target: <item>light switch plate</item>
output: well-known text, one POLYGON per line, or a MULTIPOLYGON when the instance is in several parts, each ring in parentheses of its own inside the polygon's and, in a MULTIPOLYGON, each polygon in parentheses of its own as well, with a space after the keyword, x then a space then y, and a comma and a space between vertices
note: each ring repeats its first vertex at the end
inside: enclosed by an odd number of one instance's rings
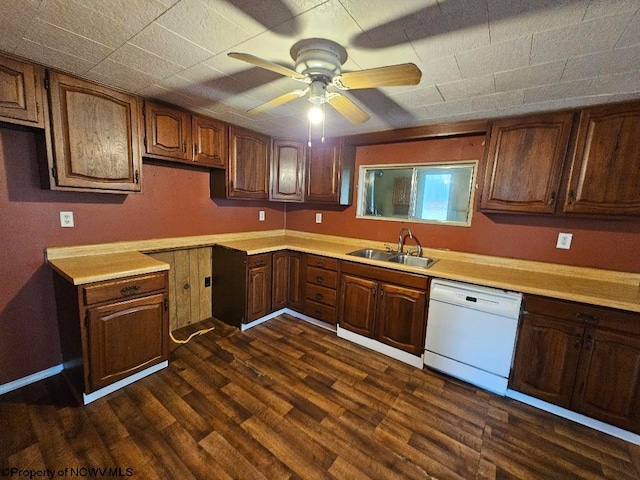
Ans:
POLYGON ((65 227, 69 228, 74 227, 74 221, 73 212, 67 211, 61 211, 60 214, 60 223, 61 227, 65 227))
POLYGON ((556 248, 561 249, 570 249, 572 238, 572 234, 570 233, 560 233, 559 232, 557 241, 556 248))

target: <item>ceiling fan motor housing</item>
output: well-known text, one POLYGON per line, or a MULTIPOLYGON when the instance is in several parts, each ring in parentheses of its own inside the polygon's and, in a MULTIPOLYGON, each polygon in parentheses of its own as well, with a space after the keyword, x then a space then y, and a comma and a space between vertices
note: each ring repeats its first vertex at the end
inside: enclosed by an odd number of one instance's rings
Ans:
POLYGON ((292 47, 290 53, 295 62, 295 71, 310 77, 312 81, 323 77, 327 78, 326 83, 330 83, 334 76, 341 74, 341 66, 347 59, 347 52, 342 46, 330 40, 317 38, 300 40, 292 47))

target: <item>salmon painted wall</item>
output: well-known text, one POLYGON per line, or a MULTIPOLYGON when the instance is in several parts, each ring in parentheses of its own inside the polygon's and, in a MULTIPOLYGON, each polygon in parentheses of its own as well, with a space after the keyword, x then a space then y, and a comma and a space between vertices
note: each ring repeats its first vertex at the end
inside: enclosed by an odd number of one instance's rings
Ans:
POLYGON ((120 195, 48 191, 40 189, 33 133, 0 128, 0 274, 0 385, 59 364, 60 360, 52 272, 44 263, 43 251, 47 247, 75 245, 244 231, 279 229, 284 228, 284 208, 282 204, 265 202, 213 201, 209 198, 209 173, 197 168, 144 163, 143 168, 143 194, 120 195), (59 211, 74 212, 75 228, 60 228, 59 211), (258 210, 266 210, 266 221, 258 222, 258 210))
MULTIPOLYGON (((287 205, 286 224, 288 229, 397 243, 398 233, 402 226, 409 226, 424 247, 445 248, 457 251, 579 266, 583 266, 640 273, 640 219, 624 220, 597 220, 593 219, 502 214, 484 214, 477 211, 480 189, 475 194, 475 207, 471 227, 458 227, 405 222, 356 219, 356 195, 353 206, 345 208, 323 208, 319 206, 287 205), (570 250, 555 249, 558 232, 573 233, 573 238, 570 250), (315 212, 323 212, 323 224, 315 224, 315 212)), ((356 153, 356 171, 355 186, 358 181, 358 168, 364 165, 476 159, 480 160, 478 184, 482 182, 484 142, 484 136, 472 136, 458 139, 439 139, 390 145, 358 147, 356 153)))

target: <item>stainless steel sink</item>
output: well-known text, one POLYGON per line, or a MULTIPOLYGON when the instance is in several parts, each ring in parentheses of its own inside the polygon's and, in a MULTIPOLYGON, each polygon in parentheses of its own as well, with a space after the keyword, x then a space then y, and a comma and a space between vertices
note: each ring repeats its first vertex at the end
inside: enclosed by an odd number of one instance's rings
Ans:
POLYGON ((388 259, 389 262, 403 264, 409 266, 424 268, 429 268, 439 260, 426 257, 418 257, 410 255, 404 254, 395 255, 388 259))
POLYGON ((382 250, 374 249, 361 249, 347 254, 350 255, 363 258, 388 261, 392 257, 396 255, 396 253, 382 250))
POLYGON ((425 257, 417 257, 412 255, 402 254, 397 254, 396 252, 367 248, 348 253, 348 255, 369 259, 389 262, 427 269, 439 260, 425 257))

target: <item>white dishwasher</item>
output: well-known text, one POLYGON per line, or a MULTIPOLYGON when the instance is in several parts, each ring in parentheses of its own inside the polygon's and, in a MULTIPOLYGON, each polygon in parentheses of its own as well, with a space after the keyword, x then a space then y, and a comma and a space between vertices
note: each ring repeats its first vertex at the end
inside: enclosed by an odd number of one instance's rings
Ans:
POLYGON ((508 291, 451 281, 435 279, 431 283, 426 334, 424 364, 429 367, 501 395, 505 394, 514 351, 522 294, 508 291))

